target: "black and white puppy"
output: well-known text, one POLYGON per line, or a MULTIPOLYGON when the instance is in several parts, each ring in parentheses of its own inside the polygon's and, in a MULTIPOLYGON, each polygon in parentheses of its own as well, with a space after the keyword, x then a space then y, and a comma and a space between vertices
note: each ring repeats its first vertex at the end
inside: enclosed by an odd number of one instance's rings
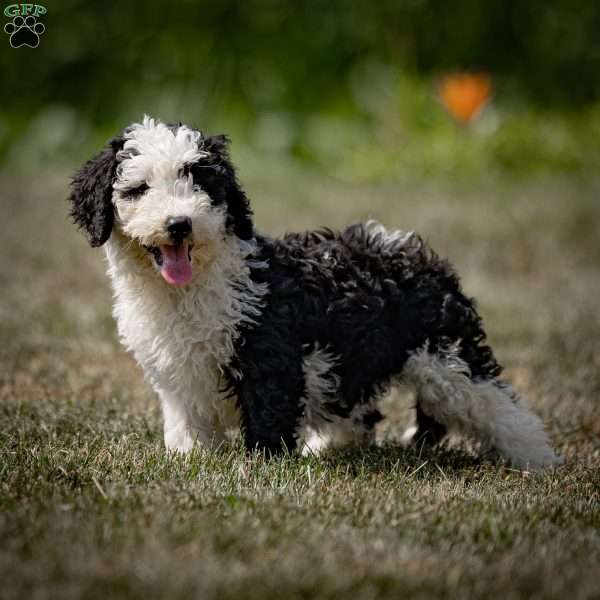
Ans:
POLYGON ((456 274, 446 261, 437 257, 416 234, 388 230, 375 223, 353 225, 338 233, 325 229, 271 239, 255 232, 248 200, 237 181, 224 136, 205 137, 200 131, 181 124, 172 126, 147 117, 130 126, 77 172, 72 181, 72 218, 87 233, 91 246, 105 246, 115 299, 114 312, 123 344, 134 354, 161 401, 164 417, 164 435, 166 447, 185 452, 195 444, 219 441, 230 428, 241 426, 247 447, 273 451, 300 446, 315 450, 326 445, 368 441, 380 416, 376 402, 392 384, 405 383, 416 388, 417 426, 405 435, 406 441, 437 443, 449 429, 462 431, 519 467, 542 468, 558 462, 539 419, 499 376, 501 369, 488 345, 474 302, 463 294, 456 274))

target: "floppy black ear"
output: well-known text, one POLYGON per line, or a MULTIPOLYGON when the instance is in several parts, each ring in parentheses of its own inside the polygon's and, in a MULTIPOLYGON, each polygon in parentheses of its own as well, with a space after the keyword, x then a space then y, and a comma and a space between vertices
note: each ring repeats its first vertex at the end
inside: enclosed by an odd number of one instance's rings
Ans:
POLYGON ((106 242, 110 236, 114 220, 114 209, 111 201, 112 193, 112 185, 115 178, 117 163, 116 154, 122 148, 124 140, 121 136, 110 141, 107 147, 85 163, 83 167, 76 172, 72 180, 70 197, 71 207, 70 214, 76 224, 86 232, 90 245, 94 247, 100 246, 106 242))
POLYGON ((214 135, 204 139, 202 148, 211 154, 211 163, 218 165, 225 176, 225 188, 227 211, 226 227, 242 240, 248 240, 254 237, 252 214, 248 198, 237 180, 235 170, 229 156, 229 138, 224 135, 214 135))

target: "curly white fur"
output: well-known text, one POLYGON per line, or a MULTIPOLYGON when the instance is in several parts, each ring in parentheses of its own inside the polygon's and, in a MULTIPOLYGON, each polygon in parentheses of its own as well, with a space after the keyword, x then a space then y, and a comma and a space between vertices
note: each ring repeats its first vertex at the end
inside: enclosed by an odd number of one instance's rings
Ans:
POLYGON ((372 437, 372 432, 365 427, 362 419, 365 414, 374 408, 372 403, 366 403, 354 408, 348 418, 338 417, 326 409, 325 404, 337 398, 337 394, 341 378, 333 371, 339 358, 327 349, 315 347, 312 351, 306 354, 303 360, 303 369, 306 393, 301 401, 303 405, 303 415, 298 430, 298 436, 302 443, 302 454, 317 454, 329 447, 337 447, 353 443, 359 443, 369 441, 372 437))
POLYGON ((248 266, 244 258, 252 253, 252 245, 230 239, 224 243, 220 253, 194 282, 191 290, 183 290, 166 285, 155 276, 151 278, 128 251, 127 241, 113 234, 106 247, 109 269, 115 296, 114 313, 121 339, 143 368, 150 383, 161 398, 165 422, 165 443, 167 448, 188 451, 195 441, 210 442, 212 438, 221 439, 226 429, 240 425, 234 402, 224 397, 218 365, 227 364, 233 353, 233 345, 242 322, 250 322, 259 314, 262 298, 267 291, 266 287, 254 283, 249 276, 248 266))
POLYGON ((164 125, 146 117, 143 123, 135 125, 128 131, 113 197, 118 217, 116 227, 105 247, 115 299, 114 311, 121 339, 143 368, 147 378, 161 399, 165 423, 165 445, 172 450, 189 451, 196 440, 205 443, 221 439, 228 428, 240 426, 235 402, 223 396, 220 366, 228 364, 242 323, 251 322, 258 314, 268 287, 252 282, 250 271, 255 244, 225 234, 225 216, 221 208, 212 206, 208 195, 192 183, 191 177, 182 178, 181 169, 186 162, 199 158, 197 133, 182 127, 174 134, 164 125), (168 286, 156 273, 157 266, 142 245, 161 243, 165 237, 164 222, 170 215, 187 216, 192 220, 194 233, 192 257, 195 276, 186 288, 168 286), (139 200, 126 199, 121 192, 141 182, 150 181, 152 188, 139 200))
POLYGON ((508 385, 492 380, 473 381, 469 376, 469 367, 458 357, 458 346, 441 353, 429 353, 426 348, 410 357, 403 370, 403 379, 416 388, 421 406, 424 412, 447 427, 467 434, 496 450, 516 467, 536 470, 561 462, 550 446, 541 419, 528 410, 525 403, 508 385))

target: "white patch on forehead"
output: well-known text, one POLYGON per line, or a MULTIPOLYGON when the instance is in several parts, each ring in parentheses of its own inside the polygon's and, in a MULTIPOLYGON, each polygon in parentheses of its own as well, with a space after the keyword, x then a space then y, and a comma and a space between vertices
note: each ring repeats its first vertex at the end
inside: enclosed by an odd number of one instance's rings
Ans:
POLYGON ((128 128, 124 135, 125 141, 123 148, 117 155, 117 159, 121 161, 117 168, 117 181, 114 185, 115 189, 119 191, 125 190, 134 185, 146 182, 152 186, 157 186, 174 183, 179 178, 181 169, 185 164, 194 162, 210 154, 199 149, 200 132, 191 129, 183 125, 173 131, 167 125, 145 115, 142 123, 137 123, 128 128))

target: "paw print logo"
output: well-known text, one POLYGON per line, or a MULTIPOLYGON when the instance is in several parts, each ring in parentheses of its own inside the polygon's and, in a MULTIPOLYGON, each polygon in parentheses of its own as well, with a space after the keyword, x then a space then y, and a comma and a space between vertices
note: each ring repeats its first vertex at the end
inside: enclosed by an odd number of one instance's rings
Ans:
POLYGON ((44 33, 45 27, 42 23, 37 21, 36 16, 29 15, 24 18, 21 16, 16 16, 8 23, 4 26, 4 30, 10 37, 10 43, 11 47, 16 48, 23 46, 27 46, 31 48, 36 48, 39 44, 39 36, 44 33))

